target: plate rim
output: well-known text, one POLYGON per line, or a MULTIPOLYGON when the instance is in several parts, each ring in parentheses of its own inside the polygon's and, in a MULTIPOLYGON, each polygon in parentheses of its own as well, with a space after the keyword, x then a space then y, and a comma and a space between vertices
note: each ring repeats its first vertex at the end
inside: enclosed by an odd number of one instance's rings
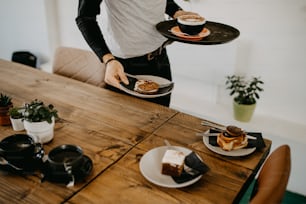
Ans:
POLYGON ((213 145, 209 144, 209 137, 207 136, 203 136, 203 142, 206 147, 213 152, 214 152, 221 155, 225 156, 236 157, 246 156, 252 154, 256 149, 256 147, 250 148, 245 148, 237 150, 227 151, 223 150, 219 147, 211 146, 213 145), (241 150, 245 150, 246 151, 243 151, 241 150), (243 153, 238 153, 241 152, 243 153))
MULTIPOLYGON (((170 147, 166 146, 160 146, 151 149, 144 154, 141 158, 140 162, 139 163, 139 168, 141 173, 145 179, 154 184, 162 187, 173 188, 180 188, 185 187, 191 185, 195 183, 202 178, 203 174, 202 174, 195 178, 189 181, 182 183, 179 184, 177 183, 173 180, 174 183, 172 184, 162 183, 155 180, 149 177, 144 170, 142 166, 144 165, 144 161, 149 154, 152 154, 153 151, 158 151, 160 148, 162 152, 164 148, 164 151, 170 147)), ((193 151, 189 149, 181 146, 171 146, 171 148, 177 149, 183 151, 184 151, 189 154, 189 153, 193 151)), ((161 176, 165 176, 167 175, 163 175, 160 173, 161 176)), ((199 158, 200 158, 198 154, 196 154, 199 158)))
MULTIPOLYGON (((120 87, 122 91, 131 95, 142 98, 155 98, 167 95, 171 93, 173 89, 172 87, 168 92, 156 94, 142 94, 135 91, 131 90, 127 88, 121 84, 120 83, 120 87)), ((143 77, 145 79, 155 78, 160 79, 165 81, 165 83, 170 83, 171 81, 165 78, 159 76, 149 75, 135 75, 135 77, 140 77, 137 79, 141 79, 143 77)))

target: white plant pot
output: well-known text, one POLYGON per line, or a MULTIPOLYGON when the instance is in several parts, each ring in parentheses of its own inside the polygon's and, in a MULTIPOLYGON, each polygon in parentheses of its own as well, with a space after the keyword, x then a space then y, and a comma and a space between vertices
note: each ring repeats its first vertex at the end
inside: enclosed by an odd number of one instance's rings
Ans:
POLYGON ((24 118, 16 119, 10 117, 11 123, 14 131, 20 131, 24 130, 24 126, 23 119, 24 118))
POLYGON ((53 118, 51 124, 46 121, 40 122, 31 122, 24 120, 24 127, 28 135, 35 137, 39 140, 38 142, 42 143, 42 144, 50 142, 53 139, 54 135, 54 123, 55 125, 54 118, 53 118))

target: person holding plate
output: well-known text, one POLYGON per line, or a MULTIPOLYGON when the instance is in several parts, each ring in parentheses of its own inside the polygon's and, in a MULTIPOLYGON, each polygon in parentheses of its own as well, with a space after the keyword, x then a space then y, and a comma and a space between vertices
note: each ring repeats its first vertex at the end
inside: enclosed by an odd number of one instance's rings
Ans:
MULTIPOLYGON (((196 13, 184 11, 172 0, 79 0, 78 13, 76 20, 77 25, 87 43, 106 67, 105 77, 104 79, 109 89, 120 92, 120 81, 127 85, 129 82, 124 72, 135 75, 150 75, 162 77, 171 81, 172 79, 169 61, 165 47, 170 42, 156 30, 155 25, 160 22, 165 20, 165 13, 174 18, 186 14, 194 14, 196 13)), ((170 94, 162 97, 146 99, 165 106, 169 106, 170 102, 170 94)))

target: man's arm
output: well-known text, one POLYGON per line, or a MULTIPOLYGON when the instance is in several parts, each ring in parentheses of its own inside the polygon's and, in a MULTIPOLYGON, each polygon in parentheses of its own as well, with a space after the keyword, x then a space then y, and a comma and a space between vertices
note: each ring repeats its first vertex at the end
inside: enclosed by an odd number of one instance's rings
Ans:
POLYGON ((100 28, 96 19, 97 15, 101 14, 100 13, 100 5, 102 1, 103 0, 79 0, 78 10, 78 14, 76 20, 77 25, 83 36, 86 41, 91 48, 102 62, 104 62, 103 61, 102 57, 105 55, 110 53, 110 52, 106 44, 100 28))
POLYGON ((114 58, 107 46, 100 28, 96 19, 96 18, 100 13, 100 5, 102 2, 102 0, 79 0, 78 13, 76 20, 76 22, 81 32, 88 44, 98 57, 100 61, 105 63, 106 70, 104 79, 106 83, 118 88, 120 88, 119 82, 122 81, 126 84, 130 83, 124 73, 124 69, 121 63, 114 58))

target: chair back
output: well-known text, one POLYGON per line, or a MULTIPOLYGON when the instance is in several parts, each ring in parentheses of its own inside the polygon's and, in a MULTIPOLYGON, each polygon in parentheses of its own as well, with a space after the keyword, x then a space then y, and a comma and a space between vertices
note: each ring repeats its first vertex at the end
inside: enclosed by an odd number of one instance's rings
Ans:
POLYGON ((287 184, 289 179, 291 167, 291 158, 290 147, 287 145, 282 145, 273 151, 264 164, 258 176, 256 185, 253 190, 253 197, 251 197, 250 203, 253 204, 271 203, 276 204, 281 203, 283 197, 286 190, 287 184))
POLYGON ((61 75, 81 81, 90 84, 101 87, 105 87, 104 77, 105 75, 105 66, 98 58, 94 53, 90 51, 77 48, 67 47, 58 47, 55 52, 54 56, 53 69, 53 73, 61 75))

